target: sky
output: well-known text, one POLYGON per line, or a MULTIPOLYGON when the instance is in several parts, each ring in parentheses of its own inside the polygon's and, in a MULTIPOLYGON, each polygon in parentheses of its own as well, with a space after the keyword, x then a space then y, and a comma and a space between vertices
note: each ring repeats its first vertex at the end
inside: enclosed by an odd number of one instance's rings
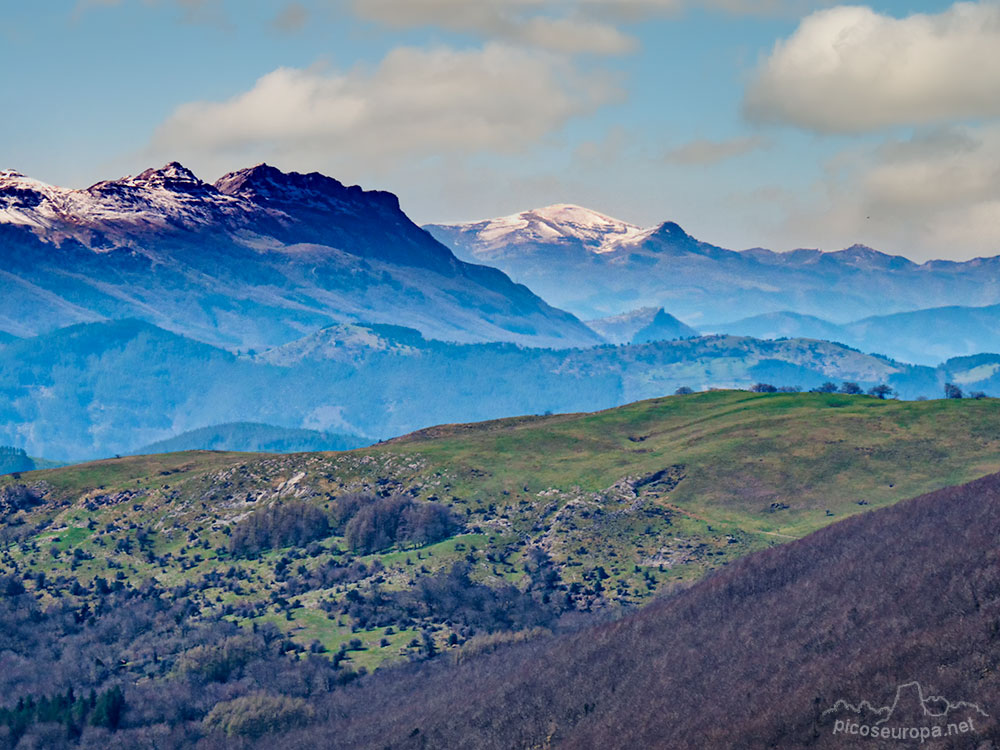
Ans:
POLYGON ((324 172, 350 184, 393 191, 417 223, 477 220, 556 203, 575 203, 645 227, 672 220, 700 239, 734 249, 753 247, 838 249, 859 243, 919 260, 1000 254, 1000 4, 895 0, 868 6, 793 0, 82 0, 47 0, 43 3, 8 3, 0 12, 0 97, 0 165, 64 187, 81 187, 178 160, 210 182, 226 172, 265 161, 285 170, 324 172))

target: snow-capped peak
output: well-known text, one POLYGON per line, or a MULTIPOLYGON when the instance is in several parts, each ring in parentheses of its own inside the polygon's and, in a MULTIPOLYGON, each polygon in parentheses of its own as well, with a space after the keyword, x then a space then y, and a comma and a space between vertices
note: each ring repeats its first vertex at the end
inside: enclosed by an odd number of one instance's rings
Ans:
POLYGON ((98 183, 85 189, 69 189, 48 185, 11 170, 0 171, 0 222, 27 226, 50 241, 58 243, 67 238, 75 239, 99 252, 132 245, 130 227, 141 226, 154 231, 213 224, 236 207, 237 199, 222 195, 179 163, 171 162, 160 168, 147 169, 137 175, 98 183))
POLYGON ((185 186, 202 186, 206 184, 196 176, 193 172, 177 162, 171 162, 158 169, 151 168, 130 179, 130 182, 170 188, 185 186))
POLYGON ((4 169, 0 171, 0 190, 35 190, 41 192, 47 192, 60 189, 40 181, 26 176, 22 173, 12 169, 4 169))
POLYGON ((0 222, 42 229, 49 228, 65 200, 68 190, 56 187, 26 176, 19 172, 11 169, 0 170, 0 222))
POLYGON ((559 203, 525 212, 556 223, 569 224, 581 227, 596 227, 605 228, 610 227, 617 228, 634 226, 627 223, 593 210, 573 204, 559 203))
POLYGON ((272 187, 276 185, 283 173, 279 170, 265 163, 261 163, 254 166, 225 174, 215 182, 214 187, 222 193, 230 195, 239 195, 272 187))
POLYGON ((214 192, 214 188, 196 176, 193 172, 177 162, 171 162, 162 167, 146 169, 137 175, 98 183, 85 191, 93 195, 107 195, 117 192, 121 194, 130 193, 149 193, 159 191, 181 194, 191 194, 202 196, 214 192))
POLYGON ((562 241, 579 243, 595 253, 606 252, 618 243, 638 236, 643 232, 642 228, 613 218, 593 210, 572 204, 555 204, 490 220, 457 225, 452 225, 455 229, 474 232, 485 248, 510 244, 562 241))
MULTIPOLYGON (((286 173, 264 164, 230 173, 211 186, 177 161, 158 168, 151 168, 131 176, 99 182, 84 189, 67 189, 44 184, 12 170, 0 171, 0 224, 14 224, 29 228, 46 242, 58 245, 72 239, 100 254, 124 247, 155 256, 164 238, 189 238, 194 231, 235 237, 238 243, 256 248, 262 232, 277 232, 281 236, 306 211, 356 215, 380 213, 396 221, 400 212, 397 199, 389 193, 367 192, 356 186, 347 187, 333 178, 317 173, 286 173)), ((329 232, 317 224, 314 228, 314 238, 327 239, 329 232)), ((294 235, 298 243, 306 237, 301 228, 294 235)), ((441 246, 439 254, 452 255, 441 246)))

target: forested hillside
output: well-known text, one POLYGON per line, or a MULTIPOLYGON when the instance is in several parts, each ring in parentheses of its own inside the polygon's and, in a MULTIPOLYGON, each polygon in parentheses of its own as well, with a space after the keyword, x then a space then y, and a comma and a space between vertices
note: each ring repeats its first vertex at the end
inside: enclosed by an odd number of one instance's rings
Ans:
MULTIPOLYGON (((994 399, 903 402, 839 394, 712 392, 652 400, 598 413, 539 416, 430 429, 395 441, 350 452, 271 455, 194 452, 121 458, 0 479, 0 616, 3 626, 0 737, 45 747, 219 746, 280 735, 283 746, 331 744, 331 730, 348 745, 385 747, 420 727, 429 748, 459 740, 488 748, 477 712, 494 710, 472 700, 452 723, 440 721, 439 704, 402 695, 455 660, 471 664, 462 674, 489 696, 490 663, 477 657, 500 649, 514 666, 522 658, 503 644, 526 642, 530 659, 540 659, 542 681, 566 664, 552 659, 547 643, 575 645, 578 629, 615 621, 658 596, 714 597, 718 581, 740 581, 741 559, 842 520, 917 494, 1000 470, 1000 409, 994 399), (359 694, 345 685, 387 670, 359 694), (375 710, 387 734, 370 734, 375 710), (360 723, 342 721, 341 707, 349 707, 360 723)), ((536 728, 553 725, 558 737, 589 742, 589 723, 522 706, 501 690, 494 705, 525 713, 517 738, 500 726, 486 737, 499 748, 537 744, 536 728)), ((678 638, 694 627, 708 649, 726 613, 760 607, 746 627, 784 633, 785 624, 767 625, 768 597, 754 603, 735 595, 731 605, 708 602, 703 617, 663 621, 678 638)), ((829 561, 879 546, 866 537, 819 547, 810 570, 831 572, 829 561)), ((659 636, 641 616, 588 637, 596 644, 659 636)), ((585 693, 592 710, 606 710, 603 682, 592 679, 593 696, 567 683, 567 701, 585 693)), ((602 675, 639 667, 609 646, 602 675)), ((792 574, 799 553, 781 553, 754 580, 766 581, 770 567, 792 574)), ((544 682, 523 684, 525 700, 549 689, 544 682)), ((743 670, 740 653, 718 650, 721 660, 743 670)), ((953 617, 963 612, 947 593, 941 605, 953 617)), ((691 662, 676 655, 678 681, 691 662)), ((872 628, 882 627, 874 610, 866 610, 872 628)), ((497 673, 517 689, 519 676, 497 673)), ((640 664, 657 663, 636 648, 640 664)), ((585 648, 564 658, 589 658, 585 648)), ((906 527, 896 520, 879 531, 906 527)), ((635 671, 638 686, 650 675, 635 671)))
POLYGON ((356 748, 474 747, 489 750, 524 748, 728 747, 823 748, 913 746, 941 748, 993 747, 1000 737, 996 714, 1000 693, 996 667, 1000 605, 1000 572, 994 562, 1000 551, 994 530, 1000 522, 1000 475, 965 484, 833 525, 796 542, 752 555, 690 588, 616 622, 507 648, 490 656, 420 668, 367 681, 361 689, 336 693, 325 706, 324 720, 285 739, 290 748, 333 742, 356 748), (845 720, 886 733, 884 741, 845 732, 845 720), (870 701, 871 711, 854 712, 846 705, 870 701), (912 727, 919 731, 900 743, 900 730, 912 727))

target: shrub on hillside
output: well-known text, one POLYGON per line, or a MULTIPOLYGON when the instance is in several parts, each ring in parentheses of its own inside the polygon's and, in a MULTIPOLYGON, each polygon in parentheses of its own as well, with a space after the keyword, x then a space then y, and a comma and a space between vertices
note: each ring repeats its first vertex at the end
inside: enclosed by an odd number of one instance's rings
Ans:
POLYGON ((889 386, 885 384, 880 384, 875 386, 868 391, 868 394, 882 400, 893 397, 895 395, 895 391, 889 386))
POLYGON ((550 599, 547 603, 538 599, 510 584, 488 585, 471 580, 471 565, 461 562, 433 575, 422 576, 411 589, 400 591, 385 590, 376 587, 366 592, 356 589, 348 590, 344 612, 363 629, 421 620, 444 621, 463 626, 474 632, 493 632, 507 630, 520 630, 549 625, 563 610, 561 603, 550 599))
POLYGON ((356 494, 351 494, 340 497, 335 504, 334 515, 337 525, 343 532, 349 547, 356 553, 367 554, 388 548, 396 544, 424 545, 440 541, 455 533, 460 527, 459 521, 447 507, 433 502, 418 502, 408 496, 397 494, 382 498, 356 494))
POLYGON ((113 731, 117 730, 126 707, 125 695, 120 686, 116 685, 98 694, 92 689, 89 694, 76 694, 72 687, 65 691, 49 696, 24 696, 7 708, 0 708, 0 746, 11 747, 66 746, 61 742, 57 745, 49 741, 45 728, 56 726, 61 730, 56 740, 77 736, 87 724, 113 731), (27 740, 21 744, 17 740, 26 736, 27 740))
POLYGON ((22 510, 27 510, 40 504, 42 500, 36 493, 24 485, 10 485, 0 489, 0 519, 22 510))
POLYGON ((309 723, 313 716, 313 709, 304 700, 260 691, 231 700, 217 703, 204 719, 204 726, 210 731, 218 731, 230 736, 259 737, 265 734, 283 731, 309 723))
POLYGON ((331 530, 329 518, 323 510, 302 500, 292 500, 287 502, 272 505, 255 511, 234 526, 229 541, 229 550, 234 555, 252 557, 266 550, 290 546, 301 546, 330 535, 331 530))
POLYGON ((184 653, 179 662, 180 673, 203 682, 226 682, 232 677, 239 675, 242 669, 267 649, 262 640, 243 635, 236 635, 224 639, 216 644, 196 646, 184 653))

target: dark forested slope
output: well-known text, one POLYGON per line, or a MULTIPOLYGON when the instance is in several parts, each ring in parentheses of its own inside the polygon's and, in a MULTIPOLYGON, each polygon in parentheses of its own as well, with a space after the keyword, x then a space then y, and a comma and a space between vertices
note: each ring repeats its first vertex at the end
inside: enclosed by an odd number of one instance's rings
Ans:
MULTIPOLYGON (((923 747, 995 747, 1000 731, 992 717, 1000 706, 1000 626, 1000 539, 1000 474, 950 488, 830 526, 799 541, 754 554, 682 592, 615 623, 521 646, 452 667, 373 681, 360 690, 338 694, 324 733, 314 728, 286 741, 290 748, 339 739, 345 746, 389 748, 703 748, 880 747, 879 741, 834 732, 837 720, 874 725, 884 714, 859 716, 844 708, 828 712, 840 700, 890 707, 900 685, 901 704, 881 727, 942 725, 942 739, 928 739, 923 747), (963 700, 979 707, 957 706, 944 717, 904 714, 903 702, 914 698, 918 681, 929 712, 963 700), (973 722, 948 738, 948 723, 973 722)), ((888 739, 885 746, 911 746, 888 739)))

